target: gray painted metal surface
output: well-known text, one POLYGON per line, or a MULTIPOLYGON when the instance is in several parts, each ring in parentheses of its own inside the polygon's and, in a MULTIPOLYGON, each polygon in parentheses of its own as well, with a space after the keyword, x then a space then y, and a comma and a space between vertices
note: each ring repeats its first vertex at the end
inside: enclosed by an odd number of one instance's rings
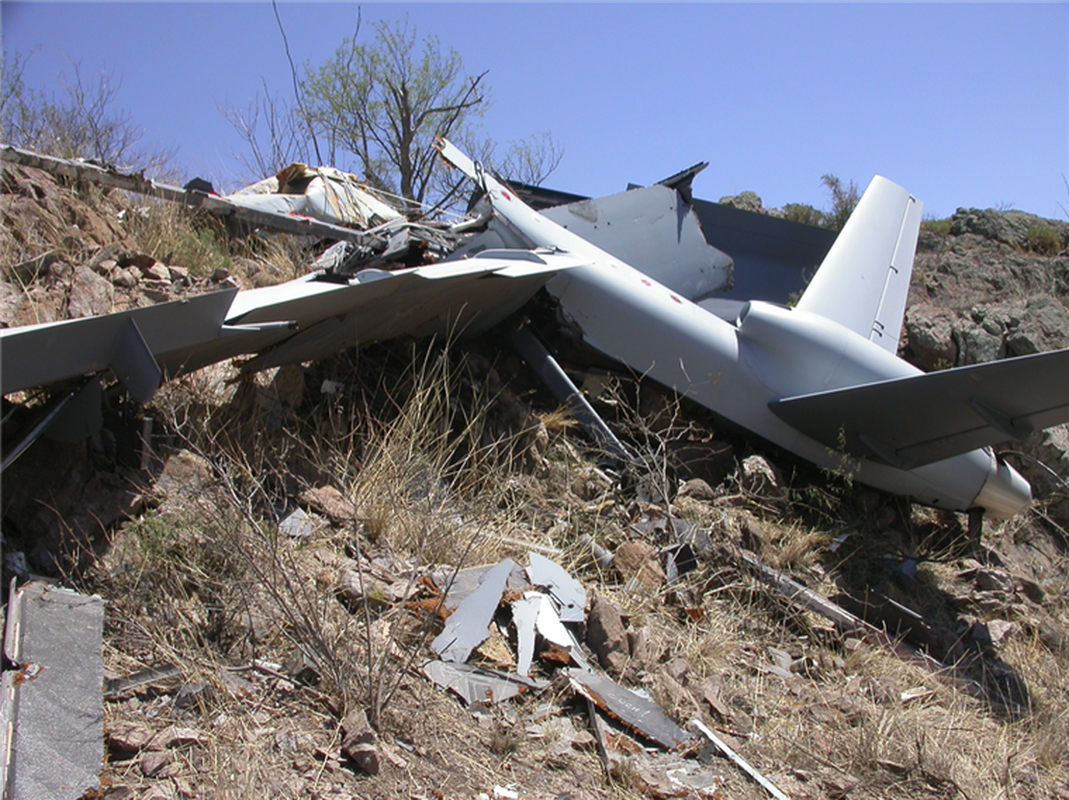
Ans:
POLYGON ((237 290, 233 289, 108 315, 0 330, 0 393, 5 394, 46 385, 115 367, 132 376, 137 374, 137 348, 128 341, 131 321, 148 351, 158 358, 206 343, 216 338, 237 290))
POLYGON ((463 663, 467 660, 472 650, 481 644, 489 635, 488 627, 501 599, 512 571, 517 565, 507 558, 493 567, 484 574, 478 588, 466 597, 449 617, 443 630, 432 642, 431 647, 445 661, 463 663))
POLYGON ((469 706, 488 706, 508 700, 530 690, 540 691, 546 687, 548 683, 483 667, 440 661, 432 661, 423 666, 424 674, 439 687, 454 692, 469 706))
POLYGON ((732 257, 707 243, 698 218, 676 190, 663 185, 656 185, 542 211, 543 215, 692 301, 723 293, 730 288, 733 270, 732 257))
MULTIPOLYGON (((898 337, 922 206, 901 187, 875 177, 802 299, 803 308, 793 310, 758 301, 748 302, 732 325, 623 261, 533 210, 446 141, 442 155, 484 189, 487 201, 512 232, 537 246, 554 247, 590 264, 555 277, 546 289, 558 302, 562 317, 580 331, 587 345, 697 402, 730 421, 825 469, 842 469, 846 455, 809 436, 771 411, 768 405, 799 396, 916 375, 917 370, 896 357, 888 342, 898 337)), ((1010 467, 998 463, 991 452, 963 448, 946 459, 912 469, 871 459, 853 459, 847 464, 854 480, 938 507, 959 510, 981 507, 994 516, 1012 516, 1031 502, 1029 485, 1010 467)), ((1069 420, 1069 406, 1054 410, 1027 397, 1018 413, 1041 416, 1046 424, 1069 420)), ((998 419, 1000 403, 983 404, 992 419, 998 419)), ((913 405, 911 412, 921 416, 925 411, 913 405)))
POLYGON ((786 303, 792 294, 800 294, 823 260, 837 236, 835 232, 695 198, 694 208, 708 243, 730 255, 734 261, 731 287, 720 296, 726 299, 746 301, 753 300, 786 303))
POLYGON ((657 704, 621 686, 605 676, 595 672, 572 668, 564 669, 574 690, 593 702, 598 707, 626 726, 669 750, 674 750, 690 743, 695 738, 671 720, 657 704))
POLYGON ((1069 405, 1069 350, 1061 350, 830 391, 784 399, 771 404, 772 411, 799 430, 830 447, 839 447, 854 456, 887 459, 913 467, 938 461, 960 452, 1026 437, 1035 431, 1061 422, 1069 405))
POLYGON ((581 623, 585 621, 586 613, 585 609, 587 597, 585 588, 560 565, 540 554, 533 552, 529 554, 529 565, 526 570, 528 578, 534 586, 544 587, 548 590, 558 608, 561 622, 570 622, 581 623))
POLYGON ((98 785, 103 762, 103 663, 101 653, 104 602, 97 596, 85 596, 71 590, 34 582, 13 591, 9 604, 5 640, 5 655, 18 667, 3 674, 4 739, 3 754, 5 799, 11 800, 74 800, 98 785))
POLYGON ((573 416, 606 452, 618 459, 629 461, 635 457, 596 412, 561 366, 532 331, 525 326, 508 331, 509 343, 561 402, 565 404, 573 416))
POLYGON ((299 330, 290 338, 246 365, 247 372, 317 358, 360 343, 379 341, 403 335, 473 335, 499 323, 523 304, 557 272, 575 267, 580 263, 566 256, 544 253, 533 263, 485 256, 396 272, 366 271, 357 274, 349 285, 311 281, 251 292, 238 298, 228 321, 242 323, 273 319, 294 319, 299 330))

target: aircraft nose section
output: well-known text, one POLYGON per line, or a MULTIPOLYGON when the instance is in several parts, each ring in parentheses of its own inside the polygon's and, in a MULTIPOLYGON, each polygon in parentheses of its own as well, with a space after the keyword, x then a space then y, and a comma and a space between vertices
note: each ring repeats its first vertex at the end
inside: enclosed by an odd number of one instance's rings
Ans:
POLYGON ((973 504, 984 509, 988 516, 1000 519, 1007 519, 1026 509, 1032 500, 1031 485, 1011 466, 993 456, 989 475, 973 504))

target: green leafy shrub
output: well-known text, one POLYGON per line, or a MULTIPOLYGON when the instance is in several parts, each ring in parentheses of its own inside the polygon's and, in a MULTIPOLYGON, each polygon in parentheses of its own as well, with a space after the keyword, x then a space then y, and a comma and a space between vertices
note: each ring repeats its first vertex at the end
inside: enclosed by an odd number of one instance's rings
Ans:
POLYGON ((921 229, 937 235, 941 237, 945 237, 949 235, 951 231, 951 222, 949 218, 943 219, 924 219, 921 224, 921 229))
POLYGON ((824 213, 810 205, 801 203, 788 203, 783 206, 782 211, 785 218, 791 221, 814 226, 822 226, 824 221, 824 213))
POLYGON ((1029 228, 1025 237, 1026 246, 1032 251, 1039 254, 1054 255, 1062 251, 1062 240, 1058 232, 1051 226, 1041 223, 1037 223, 1029 228))

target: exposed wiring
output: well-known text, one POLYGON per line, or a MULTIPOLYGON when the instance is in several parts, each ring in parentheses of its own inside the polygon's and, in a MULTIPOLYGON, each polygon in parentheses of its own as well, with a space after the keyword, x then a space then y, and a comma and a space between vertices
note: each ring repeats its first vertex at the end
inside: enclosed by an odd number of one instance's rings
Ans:
POLYGON ((1069 481, 1067 481, 1052 468, 1041 460, 1025 452, 1013 450, 1005 450, 995 453, 997 457, 1001 458, 1006 455, 1013 455, 1021 457, 1030 461, 1044 470, 1069 493, 1069 481))

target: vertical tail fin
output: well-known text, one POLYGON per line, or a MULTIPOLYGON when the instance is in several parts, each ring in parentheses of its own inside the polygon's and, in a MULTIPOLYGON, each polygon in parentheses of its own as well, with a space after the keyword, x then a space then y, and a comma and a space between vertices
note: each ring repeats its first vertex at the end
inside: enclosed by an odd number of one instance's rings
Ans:
POLYGON ((923 204, 901 187, 880 176, 875 176, 798 303, 797 308, 836 321, 893 353, 897 351, 921 219, 923 204))

